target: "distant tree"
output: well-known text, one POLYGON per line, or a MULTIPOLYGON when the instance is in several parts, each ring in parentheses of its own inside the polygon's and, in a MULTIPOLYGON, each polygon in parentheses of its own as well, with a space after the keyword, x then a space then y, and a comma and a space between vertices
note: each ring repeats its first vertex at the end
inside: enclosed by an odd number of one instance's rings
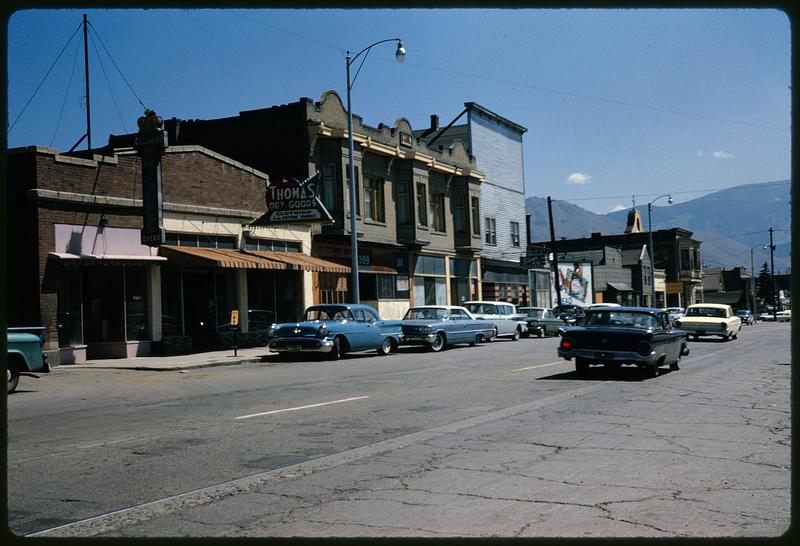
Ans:
POLYGON ((764 263, 756 281, 757 287, 756 295, 758 299, 763 305, 767 305, 773 303, 773 288, 772 279, 767 262, 764 263))

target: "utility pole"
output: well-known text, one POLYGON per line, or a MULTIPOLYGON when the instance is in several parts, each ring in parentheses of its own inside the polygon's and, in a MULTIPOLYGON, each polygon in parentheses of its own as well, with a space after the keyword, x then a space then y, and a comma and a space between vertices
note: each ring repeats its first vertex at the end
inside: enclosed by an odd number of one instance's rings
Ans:
POLYGON ((557 296, 557 305, 561 305, 561 297, 560 278, 559 273, 557 253, 552 210, 552 201, 550 195, 547 198, 548 205, 549 225, 551 241, 551 251, 553 255, 553 260, 555 281, 555 285, 557 296))
POLYGON ((777 295, 776 288, 774 266, 774 254, 775 246, 773 243, 773 229, 770 225, 769 231, 770 235, 770 250, 771 272, 771 280, 772 288, 771 292, 772 296, 773 318, 773 321, 777 322, 777 316, 776 299, 777 295))
POLYGON ((86 111, 87 135, 87 150, 92 150, 91 135, 90 93, 88 58, 88 43, 87 39, 88 35, 87 28, 87 18, 86 14, 83 14, 83 26, 84 48, 85 72, 86 111))

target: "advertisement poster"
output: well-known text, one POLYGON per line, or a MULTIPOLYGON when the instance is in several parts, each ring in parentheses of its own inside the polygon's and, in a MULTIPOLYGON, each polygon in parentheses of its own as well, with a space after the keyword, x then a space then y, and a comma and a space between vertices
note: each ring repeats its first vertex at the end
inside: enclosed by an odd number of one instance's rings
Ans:
MULTIPOLYGON (((593 303, 592 267, 591 263, 585 262, 586 263, 574 262, 576 263, 559 264, 558 268, 558 272, 561 288, 561 303, 574 305, 587 306, 593 303)), ((555 283, 553 283, 552 290, 552 294, 554 305, 557 300, 557 296, 555 283)))

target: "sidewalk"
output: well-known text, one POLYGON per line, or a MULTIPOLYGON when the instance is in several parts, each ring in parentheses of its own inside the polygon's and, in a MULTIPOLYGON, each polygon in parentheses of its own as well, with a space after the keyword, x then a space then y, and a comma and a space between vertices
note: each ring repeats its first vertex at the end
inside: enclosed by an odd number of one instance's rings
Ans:
POLYGON ((241 348, 236 351, 238 355, 234 356, 234 349, 229 349, 209 352, 169 356, 158 356, 136 357, 124 359, 102 359, 88 360, 84 363, 76 364, 60 364, 53 368, 60 370, 83 369, 116 369, 162 371, 170 371, 218 366, 224 366, 266 361, 272 353, 265 347, 256 347, 252 348, 241 348))

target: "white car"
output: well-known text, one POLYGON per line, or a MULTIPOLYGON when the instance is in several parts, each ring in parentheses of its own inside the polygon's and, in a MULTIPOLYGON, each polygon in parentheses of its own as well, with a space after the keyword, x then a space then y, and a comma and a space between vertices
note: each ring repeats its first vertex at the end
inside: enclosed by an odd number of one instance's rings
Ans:
POLYGON ((780 311, 776 313, 776 318, 777 322, 790 322, 791 320, 791 310, 787 310, 783 311, 780 311))
POLYGON ((477 319, 481 319, 490 320, 496 324, 496 333, 494 337, 509 337, 515 341, 519 339, 523 332, 527 331, 527 322, 524 315, 518 313, 515 305, 507 302, 487 301, 467 301, 462 305, 477 319))

